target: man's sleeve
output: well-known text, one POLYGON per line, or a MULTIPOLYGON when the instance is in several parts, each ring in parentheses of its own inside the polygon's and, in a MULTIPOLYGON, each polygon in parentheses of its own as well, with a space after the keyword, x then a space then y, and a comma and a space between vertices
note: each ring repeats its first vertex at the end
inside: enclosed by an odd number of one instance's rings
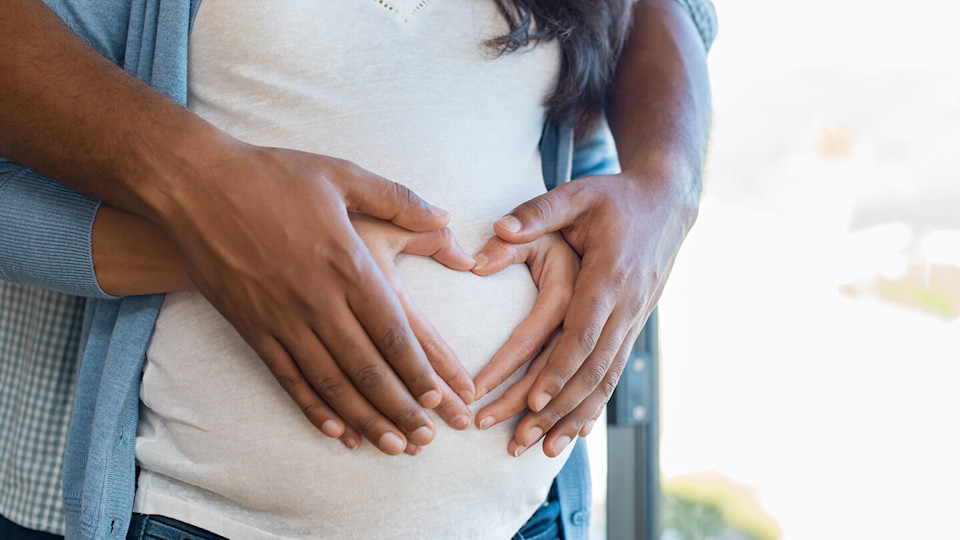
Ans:
POLYGON ((102 298, 113 298, 100 288, 94 272, 91 245, 91 233, 99 202, 68 189, 12 162, 0 158, 0 279, 15 283, 35 286, 74 295, 102 298))
MULTIPOLYGON (((110 298, 99 286, 94 273, 91 248, 91 233, 99 202, 82 195, 41 176, 0 155, 0 280, 44 288, 79 296, 110 298)), ((96 51, 115 64, 121 64, 126 51, 128 29, 132 21, 131 8, 138 3, 127 0, 43 0, 65 23, 96 51)))
POLYGON ((706 49, 709 50, 717 34, 717 18, 715 8, 711 0, 674 0, 685 8, 690 15, 698 31, 706 49))

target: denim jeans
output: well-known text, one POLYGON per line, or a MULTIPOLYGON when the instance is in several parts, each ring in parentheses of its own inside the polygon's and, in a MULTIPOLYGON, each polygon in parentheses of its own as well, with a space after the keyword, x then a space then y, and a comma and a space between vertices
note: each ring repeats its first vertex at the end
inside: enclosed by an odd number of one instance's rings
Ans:
POLYGON ((26 528, 19 525, 11 521, 0 515, 0 539, 5 540, 62 540, 63 537, 49 533, 26 528))
MULTIPOLYGON (((210 532, 176 520, 162 516, 138 514, 134 513, 125 540, 226 540, 210 532)), ((512 540, 562 540, 562 526, 560 516, 560 505, 555 484, 551 489, 547 499, 522 528, 514 536, 512 540)))
POLYGON ((563 540, 562 528, 561 509, 556 484, 555 482, 551 487, 547 500, 543 504, 514 536, 511 540, 563 540))

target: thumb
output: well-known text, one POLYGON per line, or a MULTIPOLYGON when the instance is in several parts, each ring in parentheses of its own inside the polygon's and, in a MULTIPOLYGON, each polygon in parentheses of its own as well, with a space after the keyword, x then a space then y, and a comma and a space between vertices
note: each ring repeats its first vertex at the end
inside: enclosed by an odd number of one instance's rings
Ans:
POLYGON ((525 243, 533 241, 545 234, 559 230, 571 224, 580 213, 582 205, 575 204, 582 190, 575 182, 568 182, 517 207, 494 224, 494 230, 498 237, 512 243, 525 243))
POLYGON ((389 221, 400 227, 413 231, 429 231, 445 227, 450 219, 449 213, 426 202, 407 187, 370 172, 354 164, 347 162, 347 180, 343 183, 345 187, 344 198, 347 209, 364 213, 377 218, 389 221))
POLYGON ((472 269, 473 273, 480 276, 487 276, 498 272, 511 265, 525 262, 529 257, 533 244, 515 244, 507 242, 496 236, 492 236, 475 257, 476 264, 472 269))

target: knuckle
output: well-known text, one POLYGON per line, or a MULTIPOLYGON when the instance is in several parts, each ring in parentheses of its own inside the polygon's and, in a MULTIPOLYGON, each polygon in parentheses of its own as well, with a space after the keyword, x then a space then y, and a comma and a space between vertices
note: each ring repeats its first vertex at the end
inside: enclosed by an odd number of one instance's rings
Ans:
POLYGON ((602 365, 594 364, 586 368, 584 383, 585 390, 591 392, 601 384, 605 377, 606 371, 602 365))
POLYGON ((573 413, 575 414, 568 415, 563 421, 562 425, 558 429, 564 433, 573 437, 586 423, 587 419, 581 414, 573 413))
POLYGON ((276 378, 281 387, 288 393, 291 393, 297 390, 301 386, 301 381, 295 377, 287 375, 278 375, 276 378))
POLYGON ((452 245, 454 242, 454 236, 452 231, 448 226, 438 230, 437 233, 442 245, 452 245))
POLYGON ((629 276, 629 272, 621 266, 616 266, 608 272, 608 281, 609 287, 614 293, 622 290, 629 276))
POLYGON ((536 339, 525 335, 514 341, 512 346, 516 352, 510 355, 520 362, 525 362, 529 360, 541 349, 543 344, 536 339))
POLYGON ((608 380, 611 384, 615 386, 618 382, 622 374, 623 369, 625 364, 621 362, 616 362, 610 369, 607 374, 606 380, 608 380))
POLYGON ((599 337, 601 331, 599 327, 591 324, 584 327, 582 329, 577 335, 577 345, 581 350, 589 353, 593 351, 599 337))
POLYGON ((566 385, 567 379, 563 374, 555 373, 548 377, 549 385, 553 387, 549 389, 552 390, 551 395, 555 395, 566 385))
POLYGON ((599 386, 604 403, 607 403, 615 390, 620 377, 620 369, 611 369, 608 373, 602 380, 599 386))
POLYGON ((541 343, 534 339, 527 338, 520 341, 518 347, 520 358, 525 361, 531 358, 541 347, 541 343))
POLYGON ((344 247, 329 259, 329 265, 341 279, 352 281, 367 274, 370 270, 368 261, 357 253, 353 252, 350 248, 344 247))
POLYGON ((381 389, 387 380, 387 375, 380 365, 370 363, 359 367, 355 373, 354 378, 356 384, 358 388, 367 393, 372 393, 372 391, 381 389))
POLYGON ((445 348, 439 340, 435 339, 430 339, 419 342, 427 358, 432 359, 438 359, 443 357, 445 352, 445 348))
POLYGON ((337 377, 323 377, 313 382, 313 387, 322 398, 334 401, 338 399, 342 396, 345 389, 344 381, 337 377))
POLYGON ((610 339, 598 345, 594 352, 598 355, 598 360, 604 367, 604 374, 607 369, 614 361, 619 352, 621 344, 615 340, 610 339))
POLYGON ((407 335, 404 328, 398 326, 389 326, 382 334, 380 344, 381 352, 388 356, 393 356, 401 352, 408 345, 407 335))
POLYGON ((645 305, 643 298, 639 295, 632 295, 627 302, 627 307, 630 313, 635 315, 640 313, 643 309, 645 305))
POLYGON ((323 412, 325 404, 322 399, 318 399, 320 398, 314 400, 306 405, 301 407, 303 414, 309 417, 315 413, 319 413, 323 412))
POLYGON ((553 206, 548 197, 537 197, 529 202, 528 208, 533 216, 534 217, 540 220, 546 220, 553 214, 553 206))
POLYGON ((612 396, 614 391, 616 387, 616 383, 608 379, 604 379, 601 383, 599 387, 601 394, 603 398, 603 403, 606 404, 612 396))
POLYGON ((370 414, 360 418, 355 427, 370 440, 376 440, 373 435, 378 422, 378 416, 370 414))
POLYGON ((556 425, 559 421, 563 419, 565 415, 562 410, 552 408, 549 410, 544 412, 543 417, 547 422, 551 426, 556 425))
POLYGON ((391 416, 392 421, 399 427, 408 426, 420 426, 420 416, 419 411, 413 408, 406 408, 391 416))
POLYGON ((419 205, 419 200, 410 189, 403 185, 395 182, 390 182, 393 190, 393 194, 395 199, 400 206, 404 207, 412 205, 419 205))

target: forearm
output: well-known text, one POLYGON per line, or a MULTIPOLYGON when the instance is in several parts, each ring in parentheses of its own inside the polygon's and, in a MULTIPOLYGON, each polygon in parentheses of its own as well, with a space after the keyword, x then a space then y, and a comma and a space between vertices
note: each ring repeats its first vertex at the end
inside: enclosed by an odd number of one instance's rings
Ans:
POLYGON ((702 172, 710 121, 710 94, 704 44, 688 13, 673 0, 640 0, 634 6, 634 24, 619 62, 608 115, 623 169, 628 175, 635 174, 648 193, 652 191, 689 216, 687 228, 692 224, 699 202, 702 172), (649 174, 656 169, 661 174, 649 174))
POLYGON ((90 48, 39 0, 6 0, 0 4, 0 50, 9 51, 0 62, 0 153, 77 191, 156 220, 170 204, 170 198, 180 195, 197 157, 227 137, 172 100, 129 75, 90 48))
POLYGON ((154 223, 143 217, 102 204, 97 214, 92 230, 92 255, 96 277, 102 289, 110 295, 120 296, 161 293, 193 289, 194 285, 173 242, 154 223))

